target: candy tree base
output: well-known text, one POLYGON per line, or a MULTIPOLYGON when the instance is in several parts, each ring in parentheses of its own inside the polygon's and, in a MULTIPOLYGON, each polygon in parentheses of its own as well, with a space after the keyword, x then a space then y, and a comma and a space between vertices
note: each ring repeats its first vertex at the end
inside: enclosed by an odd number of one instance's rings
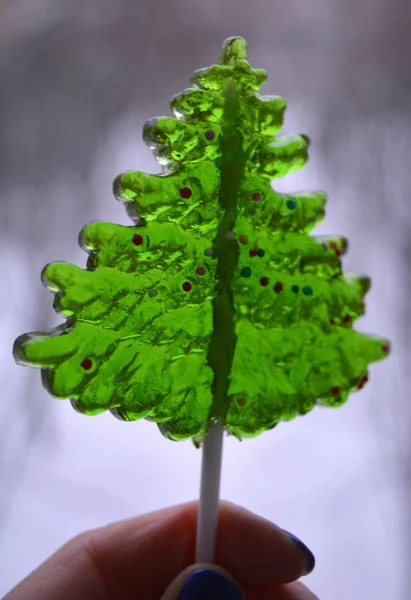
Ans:
POLYGON ((223 442, 224 424, 220 422, 216 422, 210 428, 204 439, 202 455, 200 498, 198 513, 196 547, 196 563, 215 563, 215 548, 218 520, 218 515, 220 488, 223 442))

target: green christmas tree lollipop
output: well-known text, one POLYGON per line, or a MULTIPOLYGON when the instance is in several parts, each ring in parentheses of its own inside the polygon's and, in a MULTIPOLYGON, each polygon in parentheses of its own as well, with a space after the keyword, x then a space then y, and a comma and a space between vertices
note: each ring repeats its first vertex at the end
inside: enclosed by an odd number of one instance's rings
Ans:
MULTIPOLYGON (((20 364, 40 367, 46 388, 57 398, 70 398, 76 409, 91 416, 108 410, 127 422, 145 417, 157 422, 163 435, 175 440, 193 438, 198 446, 212 426, 219 426, 220 456, 213 441, 207 460, 221 462, 221 435, 223 429, 239 438, 255 436, 282 421, 307 413, 318 403, 340 407, 351 392, 365 385, 368 366, 389 353, 389 341, 354 331, 353 322, 364 313, 364 296, 371 286, 368 278, 342 274, 341 257, 348 245, 343 237, 313 237, 308 234, 324 216, 325 194, 319 191, 284 195, 273 191, 269 181, 301 168, 307 160, 308 137, 301 135, 279 135, 286 104, 284 98, 257 94, 267 74, 248 65, 246 42, 241 38, 231 38, 224 42, 220 64, 194 72, 192 86, 170 102, 175 117, 158 117, 146 123, 143 137, 164 169, 160 176, 131 170, 115 178, 114 195, 123 203, 134 222, 130 227, 96 221, 84 227, 79 240, 89 256, 86 270, 64 262, 49 263, 42 275, 44 283, 55 295, 55 307, 66 319, 65 324, 50 332, 26 334, 15 340, 14 357, 20 364)), ((203 483, 209 477, 203 461, 203 483)))

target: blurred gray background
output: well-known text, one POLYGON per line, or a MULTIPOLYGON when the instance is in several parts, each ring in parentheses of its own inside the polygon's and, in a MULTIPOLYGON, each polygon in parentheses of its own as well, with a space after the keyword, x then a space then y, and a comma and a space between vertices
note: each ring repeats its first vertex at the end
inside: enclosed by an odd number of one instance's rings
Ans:
POLYGON ((126 224, 129 220, 110 192, 113 178, 122 171, 133 168, 156 172, 158 167, 140 138, 145 119, 169 112, 168 99, 186 87, 193 69, 217 62, 222 41, 230 35, 243 35, 249 41, 250 63, 269 72, 263 92, 286 96, 289 106, 284 130, 307 133, 312 139, 311 159, 306 169, 279 182, 276 189, 321 188, 329 193, 327 217, 317 233, 343 234, 350 239, 350 252, 344 260, 345 269, 368 273, 374 282, 359 329, 391 337, 395 350, 389 359, 372 367, 369 385, 338 411, 322 408, 250 441, 226 440, 221 495, 259 513, 301 537, 317 555, 317 567, 306 583, 324 600, 408 600, 411 596, 409 569, 411 557, 411 498, 409 378, 411 219, 407 189, 411 143, 410 2, 403 0, 156 0, 0 0, 1 141, 0 254, 1 291, 0 516, 0 592, 1 596, 76 532, 198 496, 200 453, 190 444, 166 441, 151 422, 121 423, 109 415, 89 418, 76 414, 67 403, 51 399, 41 387, 39 372, 15 366, 10 352, 14 338, 23 332, 43 329, 61 322, 52 309, 52 297, 41 285, 38 274, 50 260, 69 260, 85 266, 85 255, 77 246, 77 232, 90 220, 104 219, 126 224))

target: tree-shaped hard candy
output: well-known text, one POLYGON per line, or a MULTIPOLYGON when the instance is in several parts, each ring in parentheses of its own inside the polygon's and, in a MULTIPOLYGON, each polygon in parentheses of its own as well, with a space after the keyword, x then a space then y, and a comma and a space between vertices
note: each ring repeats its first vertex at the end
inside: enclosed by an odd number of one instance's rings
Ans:
POLYGON ((269 181, 301 168, 307 160, 308 137, 301 135, 277 135, 283 124, 284 98, 261 96, 257 93, 267 74, 248 65, 245 40, 233 37, 224 44, 220 64, 195 72, 191 87, 171 101, 174 117, 160 117, 147 122, 143 137, 165 169, 160 176, 131 170, 115 179, 114 194, 126 207, 135 224, 129 227, 103 222, 93 222, 84 228, 80 239, 89 256, 86 270, 67 263, 51 263, 43 271, 43 281, 56 295, 56 308, 68 321, 56 331, 22 335, 15 344, 15 358, 23 364, 41 367, 47 388, 58 398, 70 398, 78 410, 89 415, 109 410, 126 421, 146 417, 157 422, 163 434, 175 440, 191 437, 200 442, 213 418, 224 419, 226 429, 239 438, 256 435, 280 422, 308 412, 318 401, 334 407, 344 403, 350 391, 363 387, 369 363, 383 358, 390 348, 387 341, 353 331, 353 322, 364 313, 364 296, 371 284, 368 278, 342 275, 341 256, 347 247, 344 237, 314 238, 308 234, 324 216, 325 193, 303 192, 287 195, 274 192, 269 181))

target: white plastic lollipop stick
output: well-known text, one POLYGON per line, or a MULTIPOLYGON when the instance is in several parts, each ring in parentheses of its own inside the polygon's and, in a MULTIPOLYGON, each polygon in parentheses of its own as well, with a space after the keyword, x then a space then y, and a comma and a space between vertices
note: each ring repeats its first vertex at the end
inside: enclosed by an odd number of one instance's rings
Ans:
POLYGON ((220 421, 211 426, 206 435, 204 440, 202 452, 201 482, 199 508, 198 513, 196 547, 196 562, 215 563, 215 549, 218 519, 220 484, 222 460, 224 426, 220 421))

